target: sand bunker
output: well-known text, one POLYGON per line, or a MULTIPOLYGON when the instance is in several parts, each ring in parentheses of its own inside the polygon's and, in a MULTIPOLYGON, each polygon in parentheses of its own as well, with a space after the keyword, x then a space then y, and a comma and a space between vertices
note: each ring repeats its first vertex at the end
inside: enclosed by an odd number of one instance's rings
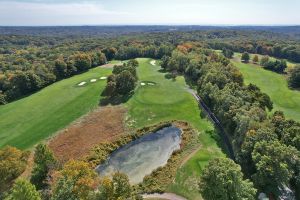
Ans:
POLYGON ((96 79, 91 79, 90 82, 96 82, 98 80, 96 79))
POLYGON ((149 63, 154 66, 156 65, 156 61, 154 60, 153 60, 149 63))
POLYGON ((104 80, 108 78, 106 77, 100 77, 100 80, 104 80))
POLYGON ((142 86, 146 86, 147 85, 152 86, 156 85, 156 83, 147 81, 143 81, 145 82, 141 82, 140 85, 142 86))
POLYGON ((78 86, 82 86, 86 84, 86 82, 82 82, 78 84, 78 86))

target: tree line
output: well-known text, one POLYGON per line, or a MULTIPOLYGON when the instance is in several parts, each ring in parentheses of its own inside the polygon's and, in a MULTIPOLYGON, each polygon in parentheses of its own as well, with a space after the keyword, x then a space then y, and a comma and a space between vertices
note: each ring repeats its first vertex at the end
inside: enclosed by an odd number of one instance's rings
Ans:
MULTIPOLYGON (((240 166, 245 178, 250 179, 253 183, 258 192, 263 192, 278 199, 285 187, 289 187, 294 190, 298 199, 300 194, 300 151, 299 144, 300 124, 292 120, 285 120, 283 112, 275 112, 272 117, 268 117, 267 110, 271 111, 273 108, 273 104, 269 96, 261 91, 258 87, 252 84, 244 85, 243 81, 243 77, 236 67, 232 65, 228 59, 210 50, 195 48, 188 51, 183 51, 180 49, 175 49, 170 57, 163 57, 161 65, 166 71, 175 75, 179 74, 184 75, 190 84, 197 87, 198 94, 214 113, 220 121, 231 141, 237 161, 240 166)), ((224 167, 219 165, 233 165, 226 161, 218 160, 209 164, 209 170, 205 171, 202 180, 206 184, 212 186, 217 184, 219 188, 211 187, 207 186, 201 189, 206 199, 256 199, 246 196, 254 193, 250 183, 241 183, 240 187, 244 186, 245 194, 233 185, 229 187, 230 182, 236 183, 239 180, 232 177, 226 177, 228 182, 225 187, 220 183, 218 178, 213 175, 215 173, 228 173, 229 167, 224 167), (211 171, 213 166, 215 166, 215 172, 211 171), (219 163, 217 167, 215 163, 219 163)), ((238 171, 235 176, 241 177, 238 171)))

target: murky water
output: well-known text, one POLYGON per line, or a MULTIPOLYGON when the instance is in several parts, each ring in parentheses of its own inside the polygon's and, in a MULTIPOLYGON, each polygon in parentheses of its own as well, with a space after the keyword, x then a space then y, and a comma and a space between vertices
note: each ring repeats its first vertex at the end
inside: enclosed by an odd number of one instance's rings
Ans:
POLYGON ((170 126, 162 129, 156 132, 147 134, 134 141, 133 141, 128 144, 121 147, 112 153, 107 161, 103 164, 98 166, 95 170, 102 176, 109 175, 114 172, 119 171, 124 173, 128 175, 131 183, 138 183, 142 181, 144 176, 150 174, 152 171, 161 166, 164 166, 171 155, 174 151, 180 149, 181 135, 181 131, 178 127, 170 126))

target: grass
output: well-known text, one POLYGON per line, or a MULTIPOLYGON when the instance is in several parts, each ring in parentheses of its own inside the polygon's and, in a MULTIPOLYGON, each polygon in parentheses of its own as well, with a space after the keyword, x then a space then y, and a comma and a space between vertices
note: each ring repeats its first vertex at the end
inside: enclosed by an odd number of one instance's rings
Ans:
POLYGON ((100 68, 94 68, 85 73, 60 81, 49 86, 34 94, 27 97, 0 107, 0 147, 7 145, 15 146, 22 149, 26 149, 30 148, 37 143, 53 135, 57 131, 63 128, 73 121, 96 107, 99 102, 101 90, 103 90, 106 84, 106 80, 99 80, 101 76, 105 76, 111 73, 112 70, 100 68), (87 81, 86 85, 79 87, 78 84, 83 81, 87 81), (90 80, 95 78, 99 79, 94 83, 90 83, 90 80))
POLYGON ((266 70, 257 65, 249 63, 248 64, 242 63, 236 59, 233 59, 232 61, 234 65, 238 67, 243 75, 246 84, 252 83, 258 86, 261 90, 269 95, 274 104, 274 108, 273 111, 280 110, 284 112, 287 118, 296 120, 300 122, 300 91, 294 90, 289 89, 288 86, 287 81, 285 76, 271 71, 266 70))
POLYGON ((159 72, 160 68, 159 66, 152 66, 150 63, 151 59, 138 59, 140 64, 138 68, 138 75, 141 82, 151 81, 157 83, 154 85, 147 85, 143 86, 139 84, 138 88, 133 96, 126 104, 128 111, 128 116, 127 123, 136 129, 163 121, 174 120, 181 120, 189 122, 199 133, 202 147, 197 153, 178 170, 175 181, 168 188, 168 192, 173 192, 179 195, 185 196, 189 199, 201 199, 198 189, 198 184, 199 177, 203 168, 207 163, 211 159, 218 156, 224 156, 214 140, 205 131, 214 129, 209 121, 200 117, 200 111, 197 103, 193 96, 186 91, 187 86, 183 77, 177 77, 175 81, 164 77, 164 73, 159 72))
MULTIPOLYGON (((298 64, 287 60, 286 61, 287 65, 287 69, 293 68, 293 67, 298 64)), ((264 58, 264 55, 256 54, 248 54, 250 55, 250 61, 252 61, 253 57, 256 55, 258 56, 259 60, 260 61, 263 56, 264 58)), ((241 60, 242 53, 234 53, 234 59, 237 60, 241 60)), ((269 58, 271 61, 280 60, 279 58, 274 58, 276 57, 269 56, 269 58)))

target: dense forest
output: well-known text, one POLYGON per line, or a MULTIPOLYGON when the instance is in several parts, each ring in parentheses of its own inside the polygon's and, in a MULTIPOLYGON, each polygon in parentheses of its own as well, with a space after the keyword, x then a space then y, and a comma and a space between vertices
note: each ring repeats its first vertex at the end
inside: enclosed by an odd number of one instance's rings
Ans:
MULTIPOLYGON (((89 27, 75 28, 77 27, 64 28, 58 28, 57 35, 51 36, 46 35, 48 28, 36 28, 36 34, 41 33, 41 36, 23 35, 27 33, 27 28, 18 30, 18 28, 5 28, 1 27, 0 33, 14 33, 14 35, 10 34, 1 34, 0 39, 0 103, 3 104, 25 96, 59 80, 69 77, 87 70, 90 68, 106 63, 107 60, 118 59, 124 60, 139 57, 148 57, 161 59, 163 55, 170 55, 171 51, 179 44, 187 42, 197 43, 198 46, 215 49, 227 49, 236 52, 246 52, 272 56, 282 59, 286 59, 296 62, 300 62, 300 45, 298 40, 291 36, 281 35, 277 33, 263 31, 259 32, 255 31, 232 30, 222 29, 224 30, 178 31, 153 32, 137 33, 144 30, 142 26, 132 30, 132 34, 125 30, 118 33, 119 28, 109 28, 100 31, 96 28, 89 27), (86 29, 96 31, 100 36, 81 37, 86 29), (118 34, 104 34, 105 31, 112 31, 118 34), (78 30, 73 33, 73 29, 78 30), (287 37, 291 39, 286 40, 287 37)), ((266 68, 273 68, 279 64, 268 62, 266 68)))
MULTIPOLYGON (((278 111, 271 115, 267 113, 273 110, 273 104, 269 96, 253 84, 245 85, 242 74, 229 60, 233 52, 245 52, 276 57, 278 61, 268 61, 261 63, 265 69, 283 73, 286 67, 285 59, 295 62, 300 62, 300 42, 297 35, 292 31, 282 35, 279 28, 274 31, 268 29, 262 30, 249 27, 217 30, 213 28, 208 29, 193 27, 178 27, 170 32, 171 27, 139 27, 122 29, 109 27, 99 30, 94 27, 75 27, 51 29, 45 27, 34 30, 25 28, 9 28, 1 27, 0 33, 0 104, 5 104, 29 95, 55 82, 87 71, 91 68, 104 64, 112 60, 131 60, 121 66, 115 66, 107 81, 105 95, 109 97, 120 95, 126 95, 134 90, 138 79, 136 75, 137 61, 131 59, 142 57, 160 59, 162 69, 167 73, 166 77, 174 79, 178 76, 184 76, 187 83, 193 88, 197 88, 198 95, 217 117, 224 129, 234 152, 235 162, 225 159, 213 160, 209 165, 212 169, 203 171, 201 193, 205 199, 255 199, 256 194, 263 192, 276 200, 287 187, 295 191, 296 196, 300 199, 300 123, 286 118, 282 112, 278 111), (214 171, 226 174, 238 174, 233 179, 239 183, 241 190, 232 189, 232 197, 226 197, 219 179, 214 175, 214 171), (223 50, 224 57, 213 50, 223 50)), ((40 195, 30 186, 31 182, 37 189, 44 189, 42 195, 47 199, 64 199, 71 194, 73 199, 84 199, 91 194, 91 199, 141 199, 136 189, 130 186, 127 176, 116 172, 112 179, 105 179, 100 182, 95 181, 96 174, 82 161, 71 161, 60 167, 46 145, 38 145, 35 150, 33 174, 30 181, 20 180, 14 183, 13 191, 9 198, 14 199, 14 190, 25 187, 32 192, 32 199, 41 199, 40 195), (45 184, 49 171, 56 171, 52 181, 51 194, 49 183, 45 184), (75 187, 76 194, 67 190, 75 187)), ((1 176, 0 186, 6 191, 16 177, 24 171, 25 162, 28 158, 27 153, 8 147, 0 151, 0 155, 5 171, 1 176), (12 160, 7 155, 14 155, 12 160)), ((289 78, 290 87, 299 88, 299 67, 295 67, 289 78)), ((246 53, 243 58, 248 59, 246 53)))

